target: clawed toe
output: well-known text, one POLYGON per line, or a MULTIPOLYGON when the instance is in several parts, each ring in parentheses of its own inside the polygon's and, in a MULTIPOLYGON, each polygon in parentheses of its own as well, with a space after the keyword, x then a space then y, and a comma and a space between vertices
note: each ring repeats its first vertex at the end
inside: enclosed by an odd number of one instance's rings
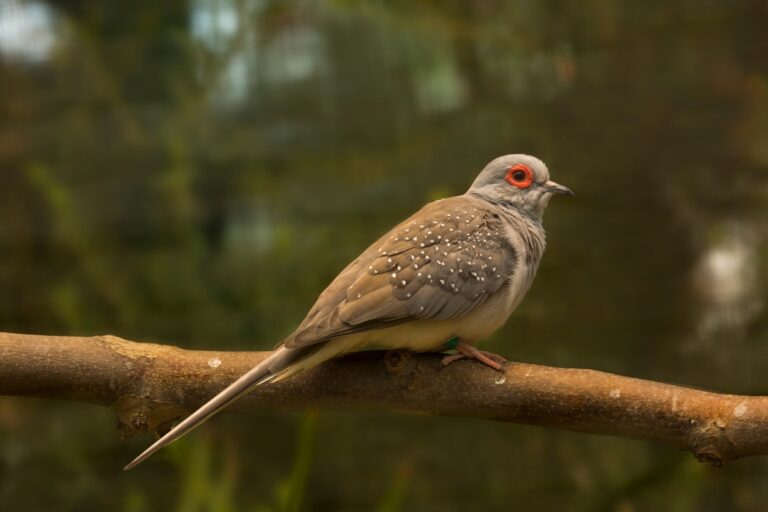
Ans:
POLYGON ((441 361, 441 365, 444 367, 458 360, 466 358, 469 359, 474 359, 498 371, 503 371, 503 365, 509 362, 500 355, 485 351, 481 351, 473 346, 463 342, 458 342, 456 347, 457 353, 445 356, 441 361))
POLYGON ((443 357, 441 361, 441 365, 444 367, 458 360, 466 358, 465 354, 460 353, 456 353, 456 354, 447 355, 443 357))
POLYGON ((492 360, 502 365, 509 363, 509 361, 504 357, 498 354, 496 354, 492 352, 484 351, 480 351, 480 353, 492 360))

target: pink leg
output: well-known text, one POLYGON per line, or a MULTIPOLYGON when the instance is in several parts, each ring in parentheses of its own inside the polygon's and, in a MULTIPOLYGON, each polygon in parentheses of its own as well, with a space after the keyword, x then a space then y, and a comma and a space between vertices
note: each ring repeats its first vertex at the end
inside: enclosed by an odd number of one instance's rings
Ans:
POLYGON ((458 353, 445 356, 441 362, 442 366, 446 366, 458 360, 466 358, 476 360, 499 371, 503 370, 503 364, 507 362, 505 358, 499 355, 489 352, 481 351, 469 344, 459 341, 456 347, 458 353))

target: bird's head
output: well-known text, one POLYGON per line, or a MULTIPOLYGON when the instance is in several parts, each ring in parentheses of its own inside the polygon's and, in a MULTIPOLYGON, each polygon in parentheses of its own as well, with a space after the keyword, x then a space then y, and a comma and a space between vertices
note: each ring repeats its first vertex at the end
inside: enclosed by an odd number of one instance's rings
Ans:
POLYGON ((541 217, 550 198, 555 194, 573 196, 574 194, 570 189, 549 179, 549 172, 545 164, 537 158, 529 155, 521 154, 500 156, 488 163, 475 180, 467 193, 480 197, 505 207, 517 208, 537 218, 541 217))

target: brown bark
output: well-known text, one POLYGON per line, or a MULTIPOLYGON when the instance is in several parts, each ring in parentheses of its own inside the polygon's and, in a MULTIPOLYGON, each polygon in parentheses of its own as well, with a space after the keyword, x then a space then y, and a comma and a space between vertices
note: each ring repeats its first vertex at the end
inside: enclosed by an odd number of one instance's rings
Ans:
MULTIPOLYGON (((439 415, 472 417, 561 428, 575 431, 652 440, 689 450, 701 461, 717 465, 746 456, 768 454, 768 397, 720 394, 582 369, 567 369, 511 363, 503 374, 471 361, 460 361, 442 369, 438 355, 397 352, 364 352, 337 359, 282 383, 263 386, 233 405, 228 412, 282 409, 356 409, 408 411, 439 415)), ((170 346, 127 341, 113 336, 81 337, 42 336, 0 333, 0 394, 18 396, 67 399, 113 407, 118 416, 124 437, 140 432, 167 429, 171 422, 187 414, 265 357, 269 352, 190 351, 170 346)))

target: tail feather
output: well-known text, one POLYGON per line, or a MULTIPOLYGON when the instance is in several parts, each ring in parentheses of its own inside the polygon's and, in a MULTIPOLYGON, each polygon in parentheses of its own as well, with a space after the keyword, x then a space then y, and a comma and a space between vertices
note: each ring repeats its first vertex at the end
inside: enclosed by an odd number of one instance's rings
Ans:
POLYGON ((281 348, 231 384, 178 424, 149 447, 123 469, 128 470, 144 461, 156 452, 192 430, 224 408, 260 384, 268 382, 281 373, 292 364, 306 355, 307 350, 281 348))

